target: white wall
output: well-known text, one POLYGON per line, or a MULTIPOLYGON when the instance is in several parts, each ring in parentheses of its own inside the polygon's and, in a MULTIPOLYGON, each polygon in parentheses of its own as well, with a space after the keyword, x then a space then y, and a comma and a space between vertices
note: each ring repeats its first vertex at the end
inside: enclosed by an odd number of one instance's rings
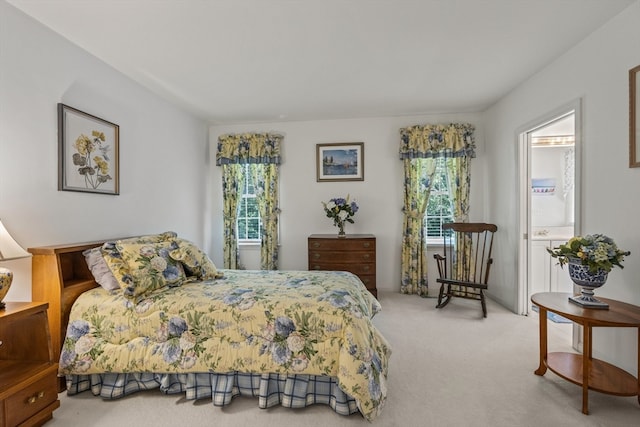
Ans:
MULTIPOLYGON (((0 217, 11 234, 24 247, 77 242, 173 230, 199 244, 203 242, 205 215, 205 194, 207 159, 207 124, 177 109, 5 2, 0 0, 0 156, 2 163, 0 170, 0 217), (120 125, 120 196, 57 191, 57 113, 56 106, 59 101, 66 104, 120 125)), ((6 300, 31 300, 31 259, 23 259, 2 264, 14 271, 14 283, 6 300)))
MULTIPOLYGON (((628 70, 640 63, 640 2, 636 2, 613 19, 544 69, 519 86, 484 114, 487 167, 487 187, 491 189, 486 206, 491 217, 497 218, 498 224, 507 233, 499 233, 493 270, 495 283, 493 294, 516 311, 517 301, 518 218, 517 213, 517 130, 522 126, 576 99, 581 99, 583 111, 582 202, 582 234, 603 233, 614 238, 620 247, 632 253, 625 264, 624 270, 614 268, 606 285, 597 291, 597 295, 640 305, 640 228, 636 226, 640 203, 640 168, 628 169, 629 137, 629 117, 628 70)), ((630 372, 637 372, 636 346, 637 334, 632 330, 600 331, 595 332, 594 351, 597 356, 614 361, 630 372)))
MULTIPOLYGON (((210 127, 211 164, 215 164, 215 152, 218 136, 229 133, 274 131, 284 135, 281 171, 281 247, 279 268, 285 270, 307 270, 307 237, 314 233, 338 233, 336 229, 325 215, 321 203, 333 197, 351 195, 361 208, 354 218, 356 224, 347 224, 346 233, 371 233, 377 237, 377 285, 379 290, 398 291, 400 286, 400 249, 402 225, 403 185, 402 163, 399 159, 400 128, 416 124, 462 122, 472 123, 476 126, 477 158, 472 161, 471 218, 483 220, 483 167, 485 155, 483 147, 483 131, 477 114, 456 114, 407 117, 388 117, 363 119, 267 123, 231 126, 214 126, 210 127), (348 182, 316 182, 316 143, 364 142, 364 181, 348 182)), ((220 168, 214 166, 211 179, 212 209, 212 242, 209 252, 217 265, 222 265, 222 246, 220 242, 222 234, 222 194, 220 168)), ((246 261, 252 256, 242 253, 241 258, 248 268, 259 268, 259 263, 252 265, 246 261)), ((436 291, 433 268, 430 282, 436 291)))

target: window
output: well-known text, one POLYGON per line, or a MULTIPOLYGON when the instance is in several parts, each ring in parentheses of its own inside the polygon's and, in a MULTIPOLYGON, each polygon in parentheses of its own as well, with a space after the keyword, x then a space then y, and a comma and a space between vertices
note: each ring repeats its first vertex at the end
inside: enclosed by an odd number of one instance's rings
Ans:
POLYGON ((436 163, 436 167, 429 197, 425 219, 425 230, 427 242, 432 244, 441 243, 442 231, 441 227, 443 223, 453 222, 453 202, 450 194, 447 170, 447 160, 443 157, 439 157, 432 160, 436 163))
POLYGON ((238 204, 238 212, 236 221, 237 231, 237 238, 240 243, 253 243, 261 241, 262 224, 255 194, 255 190, 251 165, 243 164, 244 172, 244 179, 242 197, 238 204))

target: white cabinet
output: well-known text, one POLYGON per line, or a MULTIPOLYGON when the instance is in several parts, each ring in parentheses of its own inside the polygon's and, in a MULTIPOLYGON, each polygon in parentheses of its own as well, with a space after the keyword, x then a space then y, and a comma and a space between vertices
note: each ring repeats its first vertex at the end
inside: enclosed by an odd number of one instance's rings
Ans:
MULTIPOLYGON (((548 255, 551 262, 551 270, 550 268, 551 278, 550 283, 552 292, 559 292, 574 293, 574 284, 570 278, 567 265, 561 268, 558 263, 557 259, 553 258, 549 255, 548 255)), ((567 240, 560 241, 551 241, 551 247, 556 247, 567 242, 567 240)))
POLYGON ((551 256, 547 253, 546 248, 550 246, 550 241, 535 240, 531 242, 531 261, 530 265, 531 271, 530 278, 529 291, 530 295, 542 292, 549 292, 551 289, 550 283, 551 279, 551 256))
POLYGON ((530 295, 541 292, 573 292, 573 282, 570 280, 566 264, 562 269, 558 264, 557 259, 551 257, 546 249, 556 247, 566 242, 566 240, 557 241, 543 240, 532 240, 531 245, 531 268, 530 295))

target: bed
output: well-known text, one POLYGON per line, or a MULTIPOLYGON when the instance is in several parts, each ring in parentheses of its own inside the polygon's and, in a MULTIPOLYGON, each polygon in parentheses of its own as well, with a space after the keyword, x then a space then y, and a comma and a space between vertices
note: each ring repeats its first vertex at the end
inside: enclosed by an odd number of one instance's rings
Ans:
POLYGON ((87 391, 107 399, 115 399, 141 390, 158 389, 167 394, 184 393, 187 399, 211 399, 215 406, 227 405, 238 395, 258 396, 258 405, 263 408, 279 405, 294 408, 326 403, 338 414, 347 415, 359 412, 370 422, 380 413, 386 398, 386 380, 391 349, 371 320, 382 307, 355 275, 347 272, 218 270, 200 248, 170 232, 155 235, 101 242, 33 248, 33 299, 50 302, 50 327, 55 353, 59 349, 59 373, 64 376, 67 393, 71 395, 87 391), (103 283, 109 275, 111 284, 107 286, 103 283))

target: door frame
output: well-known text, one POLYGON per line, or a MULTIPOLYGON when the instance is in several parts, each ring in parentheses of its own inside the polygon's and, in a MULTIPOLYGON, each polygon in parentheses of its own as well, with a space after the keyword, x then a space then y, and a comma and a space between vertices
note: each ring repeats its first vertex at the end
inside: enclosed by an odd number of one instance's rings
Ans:
POLYGON ((582 187, 581 183, 582 157, 582 100, 578 98, 545 114, 538 118, 520 127, 517 131, 518 153, 518 239, 519 243, 518 254, 518 313, 524 315, 529 313, 528 289, 531 278, 530 266, 531 256, 531 217, 530 213, 531 195, 530 189, 531 175, 531 134, 536 131, 570 114, 574 114, 575 161, 574 192, 574 235, 580 235, 582 227, 582 187))

